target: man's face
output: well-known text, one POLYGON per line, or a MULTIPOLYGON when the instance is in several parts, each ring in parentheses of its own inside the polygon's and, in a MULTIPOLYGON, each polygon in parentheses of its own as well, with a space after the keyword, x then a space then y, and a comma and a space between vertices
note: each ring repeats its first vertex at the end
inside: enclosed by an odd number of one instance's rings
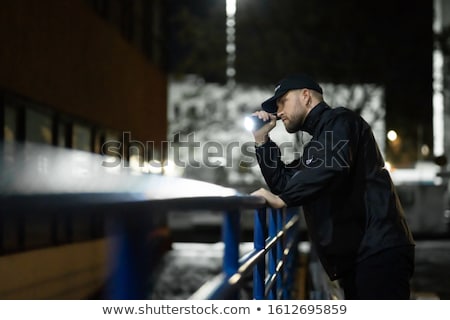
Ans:
POLYGON ((284 124, 287 132, 292 133, 299 131, 308 113, 307 104, 309 92, 305 92, 303 88, 298 90, 291 90, 277 100, 277 116, 280 117, 284 124))

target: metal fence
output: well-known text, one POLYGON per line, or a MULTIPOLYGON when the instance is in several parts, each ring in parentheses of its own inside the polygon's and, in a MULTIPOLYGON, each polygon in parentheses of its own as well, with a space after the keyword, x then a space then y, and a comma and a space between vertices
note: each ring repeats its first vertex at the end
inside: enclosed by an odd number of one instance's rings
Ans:
POLYGON ((238 253, 239 245, 239 212, 226 212, 223 227, 223 241, 225 245, 222 273, 203 285, 197 292, 192 295, 190 299, 218 299, 239 298, 238 293, 244 279, 249 273, 253 273, 253 299, 291 299, 296 265, 298 234, 298 224, 299 220, 298 213, 291 213, 281 210, 257 208, 254 215, 254 249, 240 258, 238 253))
MULTIPOLYGON (((223 212, 222 238, 224 245, 223 271, 213 279, 203 284, 190 299, 239 299, 239 291, 246 276, 253 274, 253 299, 290 299, 295 270, 298 238, 298 211, 276 210, 265 208, 264 199, 239 193, 235 190, 204 182, 158 175, 140 174, 127 168, 109 168, 104 166, 102 157, 83 152, 27 144, 1 147, 0 168, 0 192, 1 222, 13 215, 22 216, 24 221, 34 222, 29 217, 51 215, 53 223, 61 217, 88 216, 90 221, 100 221, 104 226, 104 236, 112 239, 109 250, 108 279, 105 297, 109 299, 146 299, 148 295, 150 274, 159 256, 157 246, 148 235, 165 225, 165 215, 171 210, 214 210, 223 212), (241 257, 239 252, 240 236, 240 216, 244 210, 254 210, 254 249, 241 257)), ((27 242, 26 226, 22 225, 16 236, 27 242)), ((52 240, 45 245, 52 246, 59 244, 52 240)), ((26 251, 26 245, 19 250, 26 251)))

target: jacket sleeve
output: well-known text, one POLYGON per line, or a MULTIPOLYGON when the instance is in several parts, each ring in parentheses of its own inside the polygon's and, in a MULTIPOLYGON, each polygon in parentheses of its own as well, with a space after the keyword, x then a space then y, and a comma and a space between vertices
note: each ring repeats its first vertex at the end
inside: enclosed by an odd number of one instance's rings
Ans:
POLYGON ((262 146, 256 148, 256 157, 262 172, 264 178, 270 190, 275 194, 280 194, 285 188, 290 179, 295 173, 300 162, 300 160, 296 160, 287 165, 281 160, 281 153, 279 148, 271 139, 262 146))
POLYGON ((305 204, 308 200, 316 196, 322 192, 332 184, 343 186, 339 182, 349 178, 354 159, 358 142, 358 134, 356 134, 355 122, 348 121, 345 117, 340 116, 335 118, 325 125, 318 137, 313 139, 305 148, 303 156, 303 167, 292 175, 287 175, 283 178, 286 182, 279 196, 288 206, 297 206, 305 204))

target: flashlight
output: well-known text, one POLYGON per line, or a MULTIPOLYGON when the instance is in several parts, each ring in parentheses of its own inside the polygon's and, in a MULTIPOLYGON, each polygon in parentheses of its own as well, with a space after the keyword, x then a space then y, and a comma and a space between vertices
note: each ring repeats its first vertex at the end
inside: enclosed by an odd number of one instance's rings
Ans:
MULTIPOLYGON (((244 120, 244 124, 245 128, 249 131, 254 131, 259 129, 269 122, 270 122, 270 119, 266 121, 265 121, 261 119, 257 116, 256 115, 252 115, 250 116, 246 116, 244 120)), ((277 117, 277 121, 278 120, 281 118, 277 117)))

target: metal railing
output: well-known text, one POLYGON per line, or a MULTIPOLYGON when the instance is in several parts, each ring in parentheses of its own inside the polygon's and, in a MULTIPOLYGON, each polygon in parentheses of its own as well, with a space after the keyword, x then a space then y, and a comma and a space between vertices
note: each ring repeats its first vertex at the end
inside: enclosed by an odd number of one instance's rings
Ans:
POLYGON ((239 212, 225 212, 225 221, 223 225, 223 241, 225 245, 222 273, 203 285, 197 292, 192 295, 190 299, 221 299, 238 298, 238 291, 247 275, 253 273, 253 299, 291 299, 292 287, 296 265, 299 217, 297 212, 287 212, 281 210, 257 208, 254 215, 254 249, 239 258, 239 239, 235 236, 239 234, 239 212))
POLYGON ((192 295, 190 299, 239 299, 239 291, 248 275, 253 274, 253 299, 290 299, 296 262, 299 217, 296 211, 266 209, 263 198, 241 194, 235 190, 204 182, 158 175, 138 174, 124 168, 109 168, 104 166, 104 158, 87 153, 28 144, 23 146, 16 146, 11 150, 4 146, 0 159, 0 204, 3 215, 37 215, 50 212, 54 215, 98 215, 106 225, 106 235, 112 238, 109 272, 110 280, 107 289, 107 299, 147 299, 149 287, 147 281, 151 267, 157 258, 147 236, 156 225, 157 220, 171 210, 212 210, 225 212, 222 228, 222 237, 224 244, 223 271, 192 295), (254 249, 242 256, 239 252, 240 218, 243 210, 254 210, 254 249))

